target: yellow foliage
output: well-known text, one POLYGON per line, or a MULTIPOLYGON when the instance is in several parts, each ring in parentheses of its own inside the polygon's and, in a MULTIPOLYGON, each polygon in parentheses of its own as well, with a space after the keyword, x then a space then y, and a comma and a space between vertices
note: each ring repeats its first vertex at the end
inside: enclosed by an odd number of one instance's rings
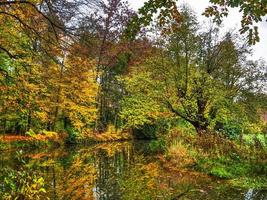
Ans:
POLYGON ((168 152, 168 156, 171 158, 175 165, 176 166, 182 167, 188 165, 193 164, 195 161, 191 155, 191 153, 188 149, 188 148, 184 143, 180 141, 176 141, 169 147, 168 152))
POLYGON ((128 132, 123 131, 118 129, 117 131, 115 127, 116 126, 109 124, 111 125, 108 125, 107 131, 103 133, 95 133, 87 132, 87 134, 85 134, 85 137, 88 137, 89 140, 100 142, 117 141, 128 140, 132 139, 132 135, 128 132))

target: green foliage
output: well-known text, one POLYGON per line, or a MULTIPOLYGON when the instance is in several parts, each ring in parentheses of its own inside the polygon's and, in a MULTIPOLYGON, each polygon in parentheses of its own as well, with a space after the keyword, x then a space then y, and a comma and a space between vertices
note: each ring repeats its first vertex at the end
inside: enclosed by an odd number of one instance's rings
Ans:
POLYGON ((184 135, 194 135, 196 134, 196 130, 195 129, 190 123, 183 119, 177 118, 179 119, 173 120, 172 124, 173 122, 173 127, 178 131, 184 135))
POLYGON ((258 119, 256 112, 246 112, 246 115, 241 116, 247 108, 252 107, 253 102, 249 99, 247 94, 256 94, 261 93, 258 84, 264 75, 262 70, 264 64, 251 61, 244 59, 250 50, 245 44, 240 43, 238 37, 231 33, 227 33, 223 38, 219 37, 219 29, 212 27, 206 31, 198 33, 198 23, 192 11, 185 7, 180 14, 184 17, 179 29, 168 34, 162 33, 163 36, 157 41, 166 48, 158 49, 156 55, 149 57, 145 63, 133 71, 130 77, 126 78, 125 81, 127 96, 123 99, 121 116, 130 127, 138 127, 138 125, 148 124, 157 121, 158 114, 167 117, 173 115, 181 118, 192 124, 200 135, 214 130, 214 123, 216 120, 223 123, 223 132, 230 138, 236 138, 240 133, 242 128, 237 124, 246 121, 253 115, 258 119), (253 78, 250 77, 253 72, 253 78))
MULTIPOLYGON (((239 8, 239 11, 243 14, 241 22, 241 26, 240 33, 242 34, 246 33, 250 44, 256 44, 260 39, 258 30, 258 26, 255 24, 264 20, 264 16, 265 16, 267 12, 266 8, 267 4, 265 1, 260 1, 260 2, 256 0, 252 1, 247 0, 243 1, 235 0, 210 0, 211 5, 207 8, 203 14, 207 17, 213 17, 214 22, 221 24, 223 20, 223 18, 228 16, 229 12, 229 8, 239 8)), ((151 0, 146 2, 143 7, 139 11, 139 16, 134 18, 130 24, 127 30, 128 36, 132 39, 137 33, 141 26, 148 26, 151 22, 155 13, 160 12, 158 19, 161 25, 166 25, 166 23, 170 23, 172 20, 178 22, 176 23, 181 23, 181 18, 180 13, 175 5, 178 0, 169 0, 165 1, 155 0, 151 0)))
POLYGON ((45 198, 45 192, 46 194, 44 179, 40 176, 32 171, 28 169, 28 167, 24 162, 22 158, 20 158, 20 153, 17 154, 17 159, 18 159, 24 164, 22 164, 20 169, 18 171, 8 167, 6 169, 5 167, 0 169, 1 174, 0 179, 3 185, 2 186, 0 190, 0 194, 3 199, 3 200, 20 199, 30 200, 33 199, 39 200, 44 199, 48 199, 50 198, 45 198))
POLYGON ((254 45, 256 43, 260 41, 259 35, 258 28, 255 24, 264 20, 264 16, 266 15, 267 11, 266 9, 267 5, 266 1, 259 1, 255 0, 251 1, 247 0, 243 1, 235 0, 211 0, 209 1, 215 5, 213 5, 208 7, 205 12, 204 15, 208 17, 212 16, 214 17, 214 21, 220 24, 222 22, 222 18, 228 16, 229 12, 229 8, 239 8, 239 12, 243 14, 241 22, 242 29, 241 27, 240 32, 242 34, 246 33, 249 40, 249 43, 254 45))
POLYGON ((172 119, 164 119, 160 118, 152 124, 145 124, 141 126, 136 127, 132 127, 132 129, 133 137, 137 139, 160 139, 168 134, 169 134, 171 127, 174 126, 173 121, 172 119))
POLYGON ((237 145, 235 139, 234 141, 226 139, 219 138, 217 143, 215 138, 206 139, 204 144, 199 141, 204 139, 193 135, 189 136, 180 134, 176 139, 172 139, 166 153, 167 162, 177 167, 197 170, 218 178, 225 179, 229 182, 231 186, 237 187, 250 188, 253 186, 256 188, 264 188, 267 186, 264 182, 267 171, 266 158, 266 150, 264 151, 260 146, 255 144, 249 145, 245 144, 237 145))
POLYGON ((36 133, 31 129, 24 134, 26 135, 34 138, 36 135, 36 133))
POLYGON ((160 139, 151 141, 149 144, 149 148, 152 153, 162 153, 166 152, 167 148, 167 143, 165 139, 161 138, 160 139))
POLYGON ((153 124, 154 125, 147 124, 145 124, 139 128, 133 128, 133 136, 137 139, 156 139, 157 137, 157 125, 153 124))
POLYGON ((233 186, 240 188, 246 188, 261 189, 259 190, 266 189, 267 187, 267 181, 266 176, 259 176, 257 177, 244 177, 232 179, 230 182, 233 186))
POLYGON ((137 35, 142 27, 145 27, 150 25, 150 24, 153 20, 154 16, 158 13, 157 20, 159 24, 163 27, 167 24, 171 22, 172 20, 176 20, 178 23, 181 19, 181 17, 176 5, 177 0, 150 0, 146 2, 145 2, 143 7, 139 9, 138 13, 139 15, 133 17, 125 31, 125 35, 126 39, 134 40, 137 35))
POLYGON ((154 86, 154 82, 150 77, 149 73, 143 73, 141 74, 137 72, 128 78, 124 79, 125 87, 126 91, 128 95, 125 96, 121 102, 122 111, 120 112, 120 116, 123 121, 125 121, 125 128, 139 128, 146 125, 150 124, 154 124, 155 121, 159 118, 160 112, 160 107, 157 101, 152 97, 156 95, 153 90, 154 86))
POLYGON ((255 144, 256 143, 257 143, 263 147, 267 148, 267 140, 266 135, 262 134, 245 134, 243 137, 244 142, 249 145, 254 146, 255 144))
POLYGON ((198 167, 205 172, 214 176, 221 178, 231 179, 233 178, 246 176, 248 174, 252 174, 257 175, 256 174, 253 168, 252 169, 253 165, 250 165, 248 162, 241 160, 232 159, 228 157, 222 157, 216 158, 211 159, 207 157, 198 160, 198 167))
POLYGON ((217 130, 220 132, 225 136, 230 139, 238 139, 242 133, 244 128, 243 128, 241 123, 237 121, 231 120, 233 121, 227 120, 223 125, 222 123, 222 128, 217 130))
POLYGON ((79 136, 79 135, 75 129, 71 127, 69 127, 66 129, 68 136, 69 137, 67 137, 65 142, 70 144, 75 143, 76 143, 79 136))
MULTIPOLYGON (((206 173, 222 178, 230 179, 234 179, 249 176, 253 178, 263 175, 267 173, 266 169, 266 165, 265 156, 266 151, 264 151, 258 146, 249 146, 243 143, 242 146, 236 145, 234 148, 231 143, 225 144, 221 141, 222 144, 218 145, 214 145, 209 151, 205 153, 201 150, 197 150, 197 153, 195 154, 196 162, 195 168, 206 173), (258 160, 261 156, 263 160, 258 160), (232 146, 232 147, 228 149, 227 146, 232 146), (223 148, 227 148, 224 151, 223 148)), ((210 140, 210 143, 215 142, 212 140, 210 140)))
POLYGON ((227 171, 226 170, 224 167, 216 166, 217 167, 213 167, 210 171, 210 174, 217 177, 222 178, 231 178, 232 174, 227 171))

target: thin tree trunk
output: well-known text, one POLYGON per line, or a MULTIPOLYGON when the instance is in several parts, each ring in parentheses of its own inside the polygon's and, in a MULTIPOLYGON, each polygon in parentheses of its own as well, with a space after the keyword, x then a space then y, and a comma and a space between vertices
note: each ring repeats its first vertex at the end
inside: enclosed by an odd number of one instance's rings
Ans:
POLYGON ((27 124, 26 132, 27 131, 29 131, 31 127, 32 117, 32 112, 30 108, 29 110, 27 124))
MULTIPOLYGON (((61 86, 58 86, 57 90, 56 99, 56 106, 54 116, 54 120, 53 122, 52 129, 54 132, 56 124, 58 120, 59 106, 60 100, 61 86)), ((60 75, 59 80, 62 80, 63 76, 64 66, 64 62, 65 58, 63 56, 63 60, 61 64, 60 71, 60 75)))
POLYGON ((206 125, 200 125, 199 123, 195 123, 197 124, 194 124, 194 126, 199 136, 203 136, 207 134, 208 133, 208 129, 206 125))
MULTIPOLYGON (((3 121, 3 132, 5 138, 6 131, 7 121, 6 116, 3 121)), ((5 107, 4 113, 5 115, 7 111, 7 107, 5 107)))

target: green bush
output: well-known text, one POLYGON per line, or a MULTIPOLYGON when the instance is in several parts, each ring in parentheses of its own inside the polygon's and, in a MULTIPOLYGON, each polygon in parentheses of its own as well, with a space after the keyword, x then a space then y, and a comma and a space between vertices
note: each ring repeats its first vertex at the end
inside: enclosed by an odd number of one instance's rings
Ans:
POLYGON ((34 137, 33 138, 36 136, 36 133, 31 129, 24 134, 30 137, 34 137))
POLYGON ((150 125, 151 124, 146 124, 142 126, 143 127, 133 129, 133 134, 134 138, 139 139, 146 139, 144 140, 151 139, 156 139, 157 137, 157 126, 156 124, 150 125))
POLYGON ((255 176, 251 176, 249 177, 241 177, 234 179, 233 179, 229 182, 234 186, 240 188, 251 188, 263 190, 261 189, 267 189, 267 180, 266 176, 261 176, 253 177, 255 176))
POLYGON ((157 139, 159 140, 153 140, 151 143, 150 141, 149 148, 152 153, 162 153, 166 151, 167 149, 167 145, 166 140, 162 139, 157 139))
POLYGON ((46 192, 45 187, 45 183, 43 178, 30 169, 22 158, 20 152, 17 152, 16 157, 17 160, 22 164, 20 168, 19 169, 15 169, 8 167, 4 167, 0 169, 0 183, 1 181, 0 193, 1 199, 34 199, 38 200, 39 199, 43 199, 44 196, 46 192))
POLYGON ((78 135, 78 134, 74 128, 70 127, 69 127, 65 129, 67 130, 66 131, 68 135, 68 137, 66 139, 65 143, 69 144, 76 143, 77 143, 78 135))
POLYGON ((227 171, 224 167, 225 166, 216 166, 212 167, 212 168, 210 172, 211 175, 222 178, 231 178, 232 176, 232 174, 227 171))
POLYGON ((170 120, 161 119, 159 120, 153 124, 144 124, 142 127, 133 129, 133 134, 134 138, 139 139, 146 139, 144 140, 151 139, 157 139, 161 137, 162 135, 166 135, 169 132, 172 125, 170 120))
POLYGON ((215 130, 221 133, 226 137, 231 140, 236 139, 242 134, 242 130, 243 128, 241 123, 234 120, 227 120, 229 121, 221 122, 217 122, 215 126, 215 130))

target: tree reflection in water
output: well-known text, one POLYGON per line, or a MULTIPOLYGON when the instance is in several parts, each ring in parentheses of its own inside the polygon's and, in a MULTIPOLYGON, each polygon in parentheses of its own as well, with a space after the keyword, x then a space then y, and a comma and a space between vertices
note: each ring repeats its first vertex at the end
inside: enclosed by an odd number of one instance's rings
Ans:
MULTIPOLYGON (((127 200, 158 199, 166 200, 171 199, 242 199, 257 200, 266 199, 267 195, 264 191, 259 192, 254 190, 247 191, 232 189, 226 183, 218 182, 208 177, 195 172, 175 170, 171 171, 164 169, 155 154, 150 154, 148 143, 142 142, 133 143, 128 142, 116 143, 102 144, 90 146, 74 146, 63 149, 57 149, 53 151, 31 152, 23 152, 21 156, 24 161, 17 159, 14 153, 1 153, 1 176, 0 195, 3 199, 3 193, 9 194, 13 191, 7 187, 8 181, 14 181, 7 170, 3 170, 8 168, 18 173, 22 171, 27 174, 31 174, 35 176, 37 180, 41 177, 44 181, 44 188, 47 193, 39 192, 39 190, 28 191, 28 194, 34 194, 36 199, 42 199, 63 200, 118 200, 123 199, 127 200)), ((20 186, 15 184, 16 189, 13 193, 17 191, 24 192, 20 186)), ((24 195, 24 200, 28 197, 24 195)))

